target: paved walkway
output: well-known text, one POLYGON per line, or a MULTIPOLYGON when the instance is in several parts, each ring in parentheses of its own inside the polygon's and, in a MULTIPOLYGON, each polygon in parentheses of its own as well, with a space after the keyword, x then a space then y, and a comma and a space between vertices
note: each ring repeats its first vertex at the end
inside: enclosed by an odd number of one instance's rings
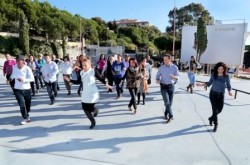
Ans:
MULTIPOLYGON (((5 80, 1 72, 0 75, 0 165, 53 165, 57 164, 88 165, 122 164, 131 165, 221 165, 250 165, 250 122, 249 118, 250 114, 250 95, 238 94, 238 98, 235 100, 231 97, 226 96, 224 110, 219 116, 219 125, 217 133, 211 132, 212 127, 208 125, 208 118, 211 114, 211 109, 208 97, 208 92, 201 88, 195 87, 195 94, 188 94, 185 90, 188 81, 186 74, 181 73, 181 79, 176 86, 176 93, 174 97, 173 109, 174 113, 174 121, 168 124, 163 118, 164 105, 159 90, 159 86, 153 83, 150 87, 150 94, 146 96, 146 105, 139 105, 138 113, 135 115, 127 109, 129 94, 127 89, 121 100, 115 100, 115 93, 108 94, 103 86, 99 86, 101 99, 97 106, 100 110, 100 113, 96 119, 97 125, 93 131, 88 129, 90 123, 81 109, 80 98, 76 93, 76 86, 73 87, 72 95, 67 97, 64 84, 60 81, 61 89, 54 105, 50 106, 48 97, 45 90, 41 91, 37 96, 33 97, 31 116, 32 122, 24 126, 18 125, 21 119, 19 109, 15 99, 10 90, 9 86, 4 84, 5 80)), ((232 79, 233 87, 248 91, 250 90, 250 81, 244 80, 232 79)), ((207 80, 210 78, 199 74, 196 80, 207 80)))

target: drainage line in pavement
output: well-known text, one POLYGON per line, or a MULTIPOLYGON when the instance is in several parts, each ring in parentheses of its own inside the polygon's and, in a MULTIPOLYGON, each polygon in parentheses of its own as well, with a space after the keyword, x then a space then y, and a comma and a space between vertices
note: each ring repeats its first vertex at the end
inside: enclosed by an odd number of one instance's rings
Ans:
POLYGON ((199 117, 202 121, 209 133, 212 138, 213 142, 214 140, 215 145, 217 148, 225 158, 227 161, 229 165, 232 165, 232 163, 230 159, 227 155, 222 149, 211 132, 209 130, 206 124, 206 123, 200 114, 197 110, 196 104, 188 94, 188 96, 189 100, 193 103, 195 112, 199 117))

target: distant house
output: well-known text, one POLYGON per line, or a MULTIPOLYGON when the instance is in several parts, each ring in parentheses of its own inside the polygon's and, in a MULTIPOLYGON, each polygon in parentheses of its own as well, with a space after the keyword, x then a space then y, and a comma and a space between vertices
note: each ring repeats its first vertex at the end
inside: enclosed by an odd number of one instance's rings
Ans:
POLYGON ((136 19, 120 19, 122 20, 118 20, 117 19, 116 24, 118 27, 118 28, 122 27, 135 26, 146 26, 144 27, 153 26, 147 21, 140 21, 136 19))

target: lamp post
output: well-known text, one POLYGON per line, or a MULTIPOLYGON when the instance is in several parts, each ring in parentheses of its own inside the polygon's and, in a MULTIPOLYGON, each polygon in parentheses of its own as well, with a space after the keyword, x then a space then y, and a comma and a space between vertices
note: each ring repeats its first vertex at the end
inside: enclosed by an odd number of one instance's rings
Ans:
POLYGON ((173 16, 173 44, 172 51, 172 55, 175 56, 175 37, 176 25, 175 21, 176 17, 176 0, 174 0, 174 9, 173 13, 174 11, 173 16))

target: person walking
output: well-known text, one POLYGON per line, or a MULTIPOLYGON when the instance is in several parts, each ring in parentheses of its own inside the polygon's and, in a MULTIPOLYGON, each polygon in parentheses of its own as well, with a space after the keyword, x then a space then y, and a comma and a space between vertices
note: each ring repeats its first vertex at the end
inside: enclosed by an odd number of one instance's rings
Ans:
POLYGON ((125 73, 125 69, 126 70, 124 62, 122 61, 122 57, 119 53, 117 56, 117 61, 114 62, 112 66, 112 72, 114 76, 114 80, 116 87, 117 95, 116 99, 120 99, 121 95, 123 92, 123 87, 124 83, 123 82, 121 86, 120 84, 121 80, 125 73))
POLYGON ((196 76, 195 77, 197 70, 197 69, 201 68, 201 66, 196 60, 194 56, 191 56, 189 61, 187 61, 186 66, 187 69, 188 67, 188 72, 189 84, 186 88, 187 88, 187 90, 188 92, 190 88, 190 93, 193 93, 193 89, 195 84, 195 80, 196 76))
POLYGON ((13 69, 13 66, 16 65, 16 61, 13 59, 12 59, 11 55, 7 53, 5 56, 6 60, 4 63, 3 70, 3 75, 6 76, 6 82, 8 82, 9 83, 11 87, 13 92, 14 92, 14 86, 15 82, 14 80, 10 81, 10 77, 12 73, 13 69))
POLYGON ((218 62, 214 67, 214 71, 211 76, 209 81, 206 83, 197 83, 197 86, 203 86, 208 87, 212 85, 209 95, 209 98, 211 103, 212 109, 212 115, 208 119, 211 126, 214 124, 214 128, 213 131, 216 132, 218 127, 218 114, 222 112, 224 104, 224 98, 225 88, 227 88, 229 97, 230 96, 233 96, 232 91, 229 74, 228 76, 227 71, 227 67, 225 63, 221 62, 218 62))
POLYGON ((31 121, 29 115, 31 104, 31 89, 30 82, 34 81, 34 76, 31 69, 26 65, 25 66, 25 61, 24 56, 20 55, 19 55, 16 60, 17 66, 16 64, 13 68, 13 71, 8 81, 14 80, 15 81, 14 92, 16 99, 19 105, 21 114, 23 119, 23 120, 19 123, 23 125, 31 121))
POLYGON ((55 97, 57 96, 57 75, 59 72, 57 64, 53 61, 51 60, 51 56, 49 54, 45 54, 44 57, 46 62, 42 68, 42 73, 44 78, 45 86, 46 84, 48 94, 51 102, 50 105, 53 105, 55 101, 55 97))
MULTIPOLYGON (((95 108, 95 104, 99 101, 99 91, 96 85, 95 78, 95 71, 91 66, 91 60, 86 58, 87 59, 83 59, 82 64, 82 70, 80 73, 81 78, 80 82, 81 81, 83 85, 82 95, 81 96, 82 108, 87 116, 91 123, 89 129, 93 129, 96 125, 96 122, 94 118, 98 114, 98 110, 95 108), (94 115, 91 114, 94 113, 94 115)), ((64 76, 64 79, 69 82, 70 80, 68 77, 64 76)), ((105 86, 109 87, 108 85, 105 86)))
MULTIPOLYGON (((69 78, 69 79, 71 78, 72 70, 72 63, 70 61, 69 56, 64 56, 63 61, 59 66, 61 71, 64 77, 65 76, 69 78)), ((68 95, 72 94, 71 93, 71 83, 67 81, 64 80, 64 83, 66 88, 68 92, 67 96, 68 95)))
POLYGON ((166 120, 167 118, 167 123, 174 119, 173 118, 172 106, 174 93, 175 89, 175 81, 179 79, 179 72, 178 67, 171 62, 171 55, 167 54, 168 55, 164 55, 163 60, 164 65, 161 65, 159 69, 158 70, 156 77, 156 83, 159 84, 160 84, 160 88, 163 99, 165 106, 165 112, 164 115, 166 120))
POLYGON ((137 62, 138 61, 134 58, 130 58, 129 61, 129 66, 126 71, 125 74, 122 79, 120 83, 121 86, 123 82, 126 78, 126 85, 129 91, 131 97, 130 101, 128 105, 128 108, 131 112, 132 110, 132 105, 134 108, 134 114, 136 114, 137 110, 136 97, 138 89, 140 85, 140 79, 141 75, 137 62))

